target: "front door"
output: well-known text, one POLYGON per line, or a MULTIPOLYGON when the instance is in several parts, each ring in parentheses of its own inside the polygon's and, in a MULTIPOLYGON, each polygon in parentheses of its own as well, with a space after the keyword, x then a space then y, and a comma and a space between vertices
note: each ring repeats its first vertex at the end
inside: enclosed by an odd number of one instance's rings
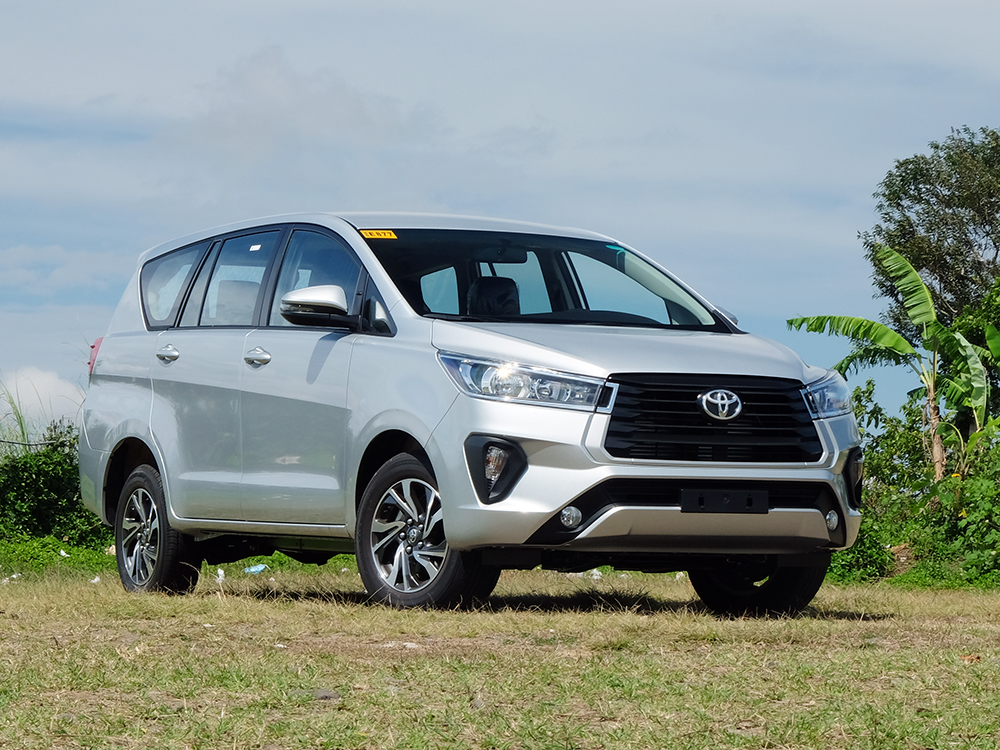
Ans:
POLYGON ((348 372, 355 335, 345 328, 294 326, 280 316, 280 299, 286 292, 310 286, 333 285, 343 287, 350 308, 360 308, 355 298, 362 268, 344 243, 334 235, 303 227, 292 232, 282 263, 270 307, 261 320, 265 325, 249 334, 244 344, 241 400, 243 469, 242 507, 247 521, 299 524, 342 525, 346 520, 345 471, 348 372))

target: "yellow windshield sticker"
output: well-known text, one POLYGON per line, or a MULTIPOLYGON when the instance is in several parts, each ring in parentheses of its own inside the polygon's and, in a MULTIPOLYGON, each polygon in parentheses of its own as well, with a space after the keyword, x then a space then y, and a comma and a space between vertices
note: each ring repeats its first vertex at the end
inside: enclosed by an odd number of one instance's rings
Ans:
POLYGON ((371 239, 397 239, 397 237, 392 230, 363 229, 360 233, 363 237, 371 239))

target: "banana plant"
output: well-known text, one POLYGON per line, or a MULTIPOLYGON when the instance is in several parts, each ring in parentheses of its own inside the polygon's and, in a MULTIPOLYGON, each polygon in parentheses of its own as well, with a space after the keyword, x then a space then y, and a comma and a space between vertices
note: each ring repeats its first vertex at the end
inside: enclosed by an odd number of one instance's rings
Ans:
MULTIPOLYGON (((938 321, 930 291, 911 264, 901 255, 887 246, 878 246, 873 259, 893 282, 909 319, 921 334, 920 348, 916 347, 895 331, 879 322, 857 317, 824 315, 789 319, 787 323, 790 329, 844 336, 853 342, 853 350, 833 367, 845 375, 871 365, 889 364, 910 366, 921 380, 935 479, 940 481, 945 471, 946 452, 939 428, 942 420, 939 403, 942 398, 948 408, 968 407, 973 415, 977 432, 985 423, 989 383, 982 360, 991 353, 973 346, 959 333, 952 331, 938 321), (950 376, 942 374, 943 363, 948 363, 950 376)), ((1000 356, 1000 334, 993 328, 993 339, 987 331, 988 342, 1000 356)))

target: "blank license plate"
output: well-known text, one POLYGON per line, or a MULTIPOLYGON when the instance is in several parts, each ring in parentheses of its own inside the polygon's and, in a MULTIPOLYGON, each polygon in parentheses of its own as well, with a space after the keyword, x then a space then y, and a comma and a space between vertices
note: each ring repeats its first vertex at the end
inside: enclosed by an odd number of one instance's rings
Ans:
POLYGON ((768 492, 763 490, 752 490, 748 491, 715 489, 705 490, 682 489, 680 495, 681 511, 687 513, 741 513, 764 514, 768 513, 768 492))

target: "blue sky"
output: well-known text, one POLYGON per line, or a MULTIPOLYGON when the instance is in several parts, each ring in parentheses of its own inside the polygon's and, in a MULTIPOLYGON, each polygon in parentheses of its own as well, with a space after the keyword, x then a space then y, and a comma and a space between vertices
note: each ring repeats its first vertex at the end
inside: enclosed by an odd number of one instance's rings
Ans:
MULTIPOLYGON (((656 258, 713 301, 735 312, 746 329, 789 344, 814 364, 830 365, 848 351, 844 342, 785 330, 786 317, 838 313, 879 316, 858 234, 875 223, 873 192, 894 161, 920 152, 958 126, 1000 126, 1000 4, 985 2, 596 2, 323 2, 14 2, 0 2, 0 334, 0 379, 50 415, 74 414, 86 376, 87 348, 104 331, 140 251, 173 237, 235 220, 294 210, 405 210, 476 214, 583 227, 615 236, 656 258)), ((881 400, 895 405, 912 382, 904 372, 874 372, 881 400)))

